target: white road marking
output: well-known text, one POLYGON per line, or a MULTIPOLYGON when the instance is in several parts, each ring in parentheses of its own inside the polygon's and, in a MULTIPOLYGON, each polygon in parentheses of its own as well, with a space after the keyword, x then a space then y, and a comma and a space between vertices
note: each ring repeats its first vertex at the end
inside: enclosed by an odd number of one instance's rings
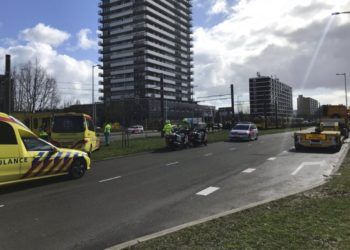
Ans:
POLYGON ((276 160, 276 157, 271 157, 266 160, 271 161, 272 161, 276 160))
POLYGON ((326 162, 324 161, 320 162, 304 162, 297 167, 297 168, 290 174, 294 176, 295 175, 300 171, 303 167, 313 165, 319 165, 321 166, 326 162))
POLYGON ((207 157, 212 156, 214 154, 212 153, 208 153, 203 156, 207 157))
POLYGON ((175 161, 177 162, 173 162, 166 164, 166 166, 170 166, 179 164, 179 162, 175 161))
POLYGON ((257 169, 251 168, 249 168, 241 172, 244 173, 251 173, 255 171, 257 169))
POLYGON ((121 178, 121 176, 116 176, 118 177, 107 178, 109 179, 100 180, 99 183, 107 182, 110 181, 121 178))
POLYGON ((282 152, 282 154, 285 154, 289 152, 285 150, 285 151, 282 152))
POLYGON ((0 208, 2 208, 6 205, 0 205, 0 208))
POLYGON ((228 150, 232 151, 236 150, 236 148, 231 148, 228 150))
POLYGON ((213 186, 209 187, 195 194, 197 195, 206 196, 218 190, 220 188, 216 187, 211 187, 213 186))

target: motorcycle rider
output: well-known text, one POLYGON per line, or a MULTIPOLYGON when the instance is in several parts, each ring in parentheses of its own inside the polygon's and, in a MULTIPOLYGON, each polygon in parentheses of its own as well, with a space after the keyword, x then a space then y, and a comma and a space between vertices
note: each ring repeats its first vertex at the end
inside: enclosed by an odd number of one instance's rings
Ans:
POLYGON ((179 126, 179 130, 178 141, 182 141, 186 146, 188 143, 188 137, 190 130, 191 127, 189 123, 185 117, 180 123, 179 126))

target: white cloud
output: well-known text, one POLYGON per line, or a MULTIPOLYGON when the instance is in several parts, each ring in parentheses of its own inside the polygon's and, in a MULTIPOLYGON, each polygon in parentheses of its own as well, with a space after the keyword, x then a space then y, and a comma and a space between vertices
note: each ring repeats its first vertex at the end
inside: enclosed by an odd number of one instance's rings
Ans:
MULTIPOLYGON (((15 43, 6 47, 0 47, 0 61, 4 61, 5 54, 9 54, 11 55, 13 67, 19 66, 24 63, 30 60, 33 61, 37 59, 40 65, 58 81, 58 88, 63 101, 66 100, 74 101, 78 99, 83 103, 87 103, 91 102, 91 66, 93 62, 86 60, 78 60, 70 56, 58 52, 55 47, 64 42, 70 36, 65 32, 51 28, 48 29, 39 27, 50 27, 43 24, 39 24, 34 27, 20 32, 21 35, 25 35, 27 39, 25 39, 27 42, 23 44, 17 44, 15 43), (50 33, 54 36, 50 38, 44 37, 41 41, 39 38, 45 33, 50 33), (56 37, 56 43, 53 38, 56 37)), ((98 80, 97 75, 99 70, 96 70, 95 87, 97 101, 98 80)))
POLYGON ((35 27, 26 29, 20 32, 20 38, 21 38, 28 42, 35 43, 44 43, 54 47, 56 47, 60 45, 69 39, 70 35, 69 33, 51 27, 42 23, 38 23, 35 27))
POLYGON ((228 12, 228 5, 226 0, 215 0, 211 7, 210 8, 208 12, 208 14, 213 15, 215 14, 226 13, 228 12))
POLYGON ((81 29, 77 34, 78 44, 78 48, 85 49, 83 50, 94 48, 92 49, 96 49, 98 46, 97 40, 95 40, 91 38, 88 37, 91 36, 91 32, 92 33, 90 29, 81 29))
MULTIPOLYGON (((203 97, 203 91, 212 94, 229 94, 229 84, 235 83, 236 93, 248 99, 248 79, 255 76, 258 71, 265 75, 276 75, 284 82, 292 86, 295 92, 306 92, 311 95, 313 89, 320 88, 324 93, 319 93, 313 97, 321 98, 322 104, 330 100, 324 97, 334 94, 334 102, 341 103, 343 99, 337 100, 339 95, 334 91, 340 91, 344 85, 338 84, 339 80, 334 74, 338 72, 349 72, 350 67, 348 43, 350 39, 350 15, 336 16, 330 26, 329 33, 325 36, 324 41, 316 55, 316 49, 333 11, 350 10, 350 0, 340 0, 335 3, 321 0, 240 0, 233 4, 226 3, 225 9, 229 10, 226 16, 225 20, 210 28, 196 27, 194 31, 195 84, 203 97), (308 66, 314 56, 316 64, 311 68, 309 78, 302 85, 308 66)), ((220 105, 229 105, 229 101, 220 103, 220 105)))

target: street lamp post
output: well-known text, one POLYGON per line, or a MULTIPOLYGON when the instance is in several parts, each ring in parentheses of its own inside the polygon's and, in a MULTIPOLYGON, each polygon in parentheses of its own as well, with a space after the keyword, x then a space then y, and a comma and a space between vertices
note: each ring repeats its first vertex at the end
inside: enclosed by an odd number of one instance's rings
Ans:
POLYGON ((347 92, 347 82, 346 73, 338 73, 335 75, 340 76, 342 76, 340 75, 344 76, 345 86, 345 96, 346 104, 346 108, 348 108, 347 92))
MULTIPOLYGON (((345 90, 346 104, 346 108, 348 108, 347 93, 347 86, 346 77, 346 73, 341 73, 343 74, 335 74, 338 75, 343 75, 345 80, 345 90)), ((333 15, 348 14, 350 14, 350 11, 344 11, 342 12, 335 12, 331 14, 333 15)))
POLYGON ((346 11, 342 12, 336 12, 332 13, 332 15, 336 15, 345 14, 350 14, 350 11, 346 11))
POLYGON ((94 71, 95 67, 100 67, 100 65, 98 64, 94 65, 92 65, 92 116, 94 125, 96 126, 96 107, 95 100, 94 83, 94 71))

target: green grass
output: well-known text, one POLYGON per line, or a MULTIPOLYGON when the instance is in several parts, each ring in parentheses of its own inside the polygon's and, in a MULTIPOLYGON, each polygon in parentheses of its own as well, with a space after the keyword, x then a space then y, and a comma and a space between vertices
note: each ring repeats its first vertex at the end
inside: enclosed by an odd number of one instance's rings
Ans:
POLYGON ((292 196, 234 214, 188 228, 169 235, 142 243, 135 246, 130 249, 350 249, 350 155, 349 153, 337 174, 331 180, 322 186, 306 192, 292 196))
MULTIPOLYGON (((107 147, 102 145, 100 150, 97 151, 92 154, 92 160, 101 160, 106 158, 123 156, 145 152, 147 152, 164 149, 165 147, 165 143, 164 138, 156 137, 150 137, 146 138, 141 138, 129 140, 129 147, 122 147, 122 143, 121 140, 114 141, 107 147)), ((210 143, 224 141, 228 139, 229 131, 227 130, 220 130, 222 131, 212 132, 208 133, 208 142, 210 143)), ((299 130, 297 129, 270 129, 266 130, 260 130, 259 135, 278 133, 285 132, 293 130, 299 130)))
POLYGON ((122 147, 122 141, 120 140, 115 141, 111 142, 110 146, 106 147, 107 146, 102 145, 100 149, 92 154, 92 160, 100 160, 111 157, 116 157, 139 153, 144 152, 148 152, 161 149, 165 147, 165 142, 163 138, 157 137, 151 137, 147 138, 134 139, 129 140, 129 147, 122 147))

